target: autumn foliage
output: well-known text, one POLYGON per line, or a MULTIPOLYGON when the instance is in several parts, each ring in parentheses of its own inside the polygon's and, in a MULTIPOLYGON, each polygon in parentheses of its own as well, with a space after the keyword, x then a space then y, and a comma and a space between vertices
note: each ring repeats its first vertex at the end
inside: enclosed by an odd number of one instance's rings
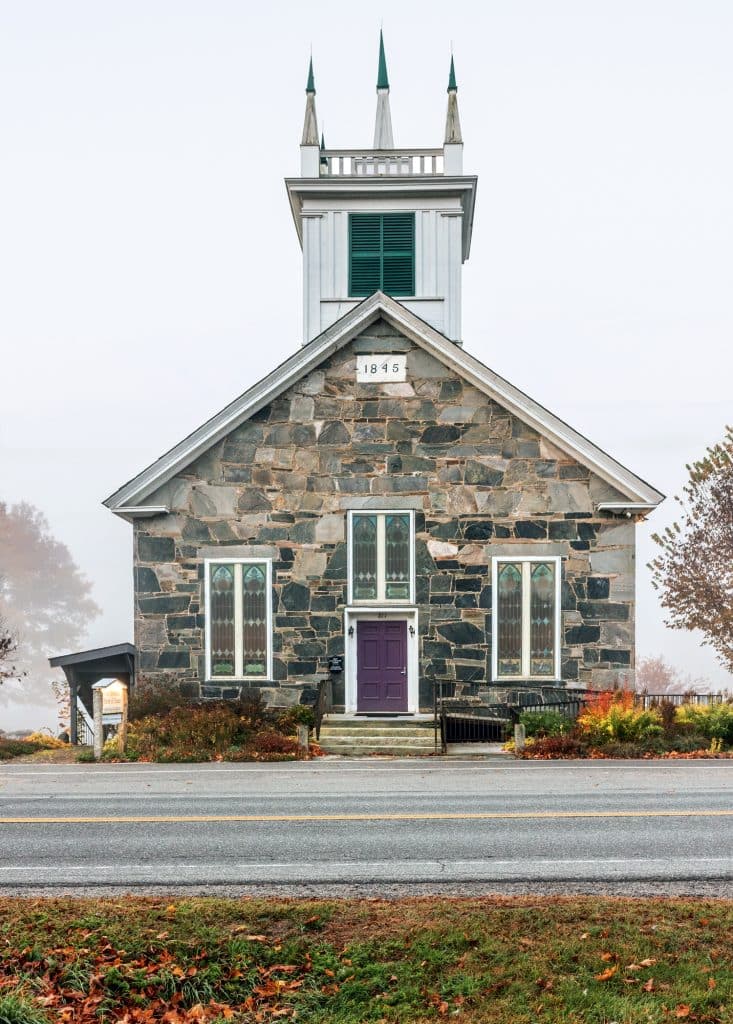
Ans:
POLYGON ((690 702, 677 705, 662 699, 645 708, 642 695, 627 689, 592 692, 584 699, 582 709, 573 725, 564 720, 562 730, 543 729, 530 736, 522 756, 526 758, 543 759, 598 757, 708 756, 726 757, 733 746, 733 703, 694 704, 690 702))
MULTIPOLYGON (((147 687, 143 685, 131 702, 131 721, 128 732, 127 757, 134 760, 173 762, 196 762, 216 760, 247 761, 274 761, 298 759, 304 756, 296 740, 296 722, 313 715, 301 706, 285 711, 272 710, 265 707, 256 691, 238 700, 195 702, 182 702, 179 694, 161 687, 147 687)), ((111 744, 110 756, 117 757, 117 745, 111 744)))
POLYGON ((457 1019, 468 1024, 558 1024, 621 1021, 665 1022, 685 1019, 703 1024, 727 1024, 733 992, 733 973, 728 938, 733 930, 733 906, 729 901, 634 900, 545 897, 444 899, 289 901, 198 899, 168 900, 127 897, 123 899, 0 900, 0 1021, 21 1024, 267 1024, 280 1020, 330 1024, 405 1024, 457 1019))
POLYGON ((680 507, 680 519, 653 538, 659 547, 659 554, 650 564, 653 585, 659 591, 662 605, 667 615, 666 624, 675 629, 700 630, 704 644, 711 646, 724 666, 733 672, 733 497, 733 428, 727 427, 723 441, 707 449, 703 458, 687 467, 689 477, 682 496, 675 499, 680 507))

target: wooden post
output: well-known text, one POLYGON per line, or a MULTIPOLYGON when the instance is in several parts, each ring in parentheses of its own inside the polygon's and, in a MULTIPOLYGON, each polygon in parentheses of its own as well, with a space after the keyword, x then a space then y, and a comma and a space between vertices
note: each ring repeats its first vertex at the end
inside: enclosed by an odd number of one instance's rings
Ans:
POLYGON ((93 747, 95 760, 101 759, 104 740, 103 731, 103 692, 101 688, 97 688, 92 690, 93 696, 93 716, 94 730, 93 747))
POLYGON ((297 727, 297 732, 298 744, 301 749, 305 751, 307 758, 309 751, 309 725, 300 722, 297 727))
POLYGON ((118 752, 122 755, 125 751, 127 741, 128 721, 128 694, 129 696, 128 686, 124 685, 122 691, 122 698, 121 719, 118 731, 118 752))
POLYGON ((521 723, 516 723, 514 729, 515 751, 520 752, 525 749, 526 733, 525 726, 521 723))
POLYGON ((69 741, 71 745, 77 745, 78 741, 78 683, 73 668, 69 668, 67 672, 67 678, 69 682, 69 712, 70 716, 69 729, 69 741))

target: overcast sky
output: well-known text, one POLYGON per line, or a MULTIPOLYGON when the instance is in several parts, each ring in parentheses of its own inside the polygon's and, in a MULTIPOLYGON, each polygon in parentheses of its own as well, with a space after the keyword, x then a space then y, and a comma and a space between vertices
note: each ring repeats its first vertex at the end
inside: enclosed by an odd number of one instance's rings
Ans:
MULTIPOLYGON (((0 0, 0 334, 3 400, 0 415, 0 500, 37 504, 94 585, 94 596, 105 611, 88 635, 88 647, 132 640, 131 528, 101 506, 102 499, 295 350, 301 342, 301 256, 282 180, 298 172, 308 55, 313 48, 319 122, 332 148, 372 144, 379 21, 383 16, 396 146, 436 146, 442 143, 451 40, 455 55, 467 171, 479 177, 472 252, 464 271, 464 336, 466 348, 671 497, 685 482, 685 467, 732 422, 733 318, 733 4, 728 0, 452 0, 394 0, 380 8, 318 0, 256 4, 233 0, 0 0)), ((682 669, 730 686, 731 680, 694 636, 667 631, 644 565, 654 552, 649 537, 676 514, 669 499, 638 532, 638 655, 662 653, 682 669)), ((0 722, 6 729, 28 721, 28 712, 0 707, 0 722)))

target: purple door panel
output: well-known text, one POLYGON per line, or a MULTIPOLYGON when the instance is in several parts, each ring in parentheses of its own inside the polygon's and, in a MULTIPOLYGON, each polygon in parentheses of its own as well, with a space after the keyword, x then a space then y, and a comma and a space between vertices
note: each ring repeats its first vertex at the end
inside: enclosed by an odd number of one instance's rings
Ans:
POLYGON ((357 621, 357 710, 361 712, 407 712, 407 623, 403 621, 357 621))

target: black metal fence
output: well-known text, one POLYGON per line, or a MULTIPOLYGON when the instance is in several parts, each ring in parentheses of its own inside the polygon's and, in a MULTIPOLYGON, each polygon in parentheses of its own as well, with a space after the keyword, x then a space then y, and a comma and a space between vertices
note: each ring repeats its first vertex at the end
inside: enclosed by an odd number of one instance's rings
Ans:
MULTIPOLYGON (((436 683, 434 689, 434 712, 436 752, 439 744, 444 752, 448 744, 499 743, 508 739, 514 726, 526 712, 558 714, 570 721, 575 721, 582 711, 584 705, 598 691, 580 690, 568 691, 560 698, 537 703, 484 704, 479 697, 455 697, 453 684, 436 683)), ((634 694, 634 705, 646 709, 666 702, 678 706, 689 703, 702 705, 721 704, 730 699, 726 694, 716 693, 652 694, 639 692, 634 694)))
POLYGON ((678 694, 672 693, 654 694, 640 692, 635 694, 634 704, 645 709, 657 706, 664 702, 679 706, 686 704, 709 705, 725 703, 728 698, 726 694, 720 693, 684 693, 678 694))

